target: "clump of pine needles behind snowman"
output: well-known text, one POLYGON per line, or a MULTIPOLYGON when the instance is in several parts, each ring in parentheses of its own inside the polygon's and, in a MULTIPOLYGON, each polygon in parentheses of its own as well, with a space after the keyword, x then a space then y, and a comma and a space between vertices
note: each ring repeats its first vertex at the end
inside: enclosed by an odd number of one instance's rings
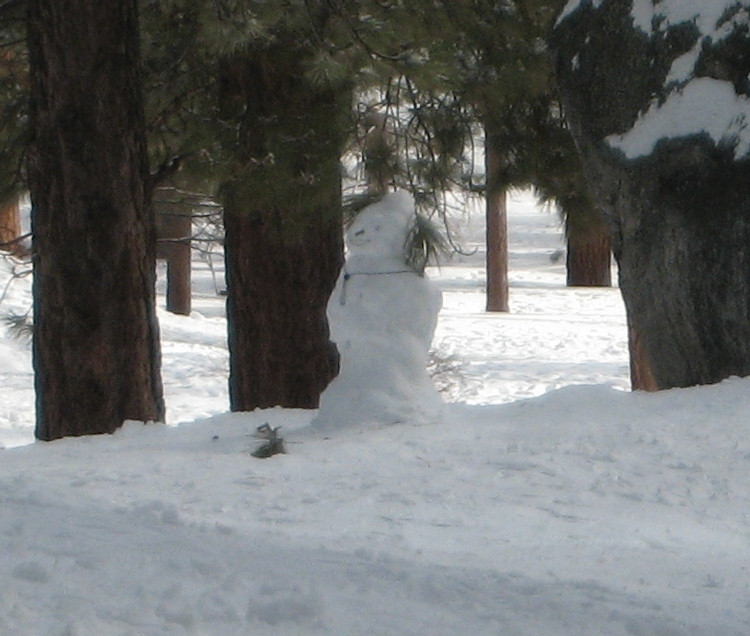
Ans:
MULTIPOLYGON (((424 276, 426 267, 431 264, 437 265, 441 259, 446 258, 455 251, 463 253, 458 247, 454 246, 439 225, 426 215, 417 212, 405 238, 403 247, 405 264, 420 276, 424 276)), ((357 215, 367 207, 382 200, 385 196, 382 191, 368 191, 350 195, 344 199, 344 227, 351 225, 357 215)))
POLYGON ((437 264, 440 258, 446 256, 451 253, 451 246, 439 227, 430 218, 417 213, 415 219, 406 236, 404 244, 404 255, 406 264, 418 274, 423 277, 428 264, 433 263, 437 264))

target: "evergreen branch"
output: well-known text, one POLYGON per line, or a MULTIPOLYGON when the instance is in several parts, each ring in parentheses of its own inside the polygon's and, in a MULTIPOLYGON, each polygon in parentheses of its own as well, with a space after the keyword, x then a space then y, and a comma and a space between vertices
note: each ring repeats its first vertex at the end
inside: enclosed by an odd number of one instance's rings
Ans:
POLYGON ((6 42, 0 42, 0 49, 6 48, 10 48, 25 44, 25 38, 19 38, 19 39, 6 42))
MULTIPOLYGON (((184 91, 178 92, 151 117, 150 127, 155 128, 160 125, 166 125, 167 120, 169 115, 178 111, 181 105, 190 98, 196 95, 203 95, 206 91, 205 83, 184 91)), ((161 82, 159 82, 147 87, 147 92, 153 91, 157 86, 161 86, 161 82)))
POLYGON ((361 29, 357 28, 358 20, 353 19, 346 9, 341 8, 341 11, 343 19, 355 41, 370 58, 393 63, 403 63, 408 57, 405 51, 394 55, 383 53, 377 50, 374 46, 370 45, 360 33, 361 29))

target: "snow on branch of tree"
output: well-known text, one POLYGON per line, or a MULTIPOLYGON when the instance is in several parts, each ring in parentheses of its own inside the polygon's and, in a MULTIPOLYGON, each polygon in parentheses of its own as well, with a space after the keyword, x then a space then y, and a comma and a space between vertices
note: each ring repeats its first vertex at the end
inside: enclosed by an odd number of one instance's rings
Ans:
MULTIPOLYGON (((664 80, 662 93, 654 97, 629 130, 608 136, 606 140, 610 147, 621 150, 629 160, 652 154, 660 140, 702 136, 710 138, 715 145, 732 149, 735 159, 745 158, 750 152, 750 86, 737 86, 736 78, 726 78, 709 70, 703 58, 713 48, 720 46, 739 32, 747 30, 750 24, 750 9, 730 0, 698 4, 685 2, 681 0, 632 0, 630 14, 633 26, 653 40, 667 37, 669 31, 679 25, 689 25, 694 31, 694 40, 690 49, 673 60, 671 67, 664 80)), ((594 0, 590 3, 572 0, 565 6, 558 19, 558 24, 578 9, 588 5, 593 9, 600 9, 605 0, 594 0)))
POLYGON ((750 99, 736 94, 730 82, 704 77, 692 79, 684 88, 672 93, 662 104, 654 100, 648 110, 640 116, 633 127, 625 134, 606 137, 609 145, 622 151, 630 159, 651 154, 661 139, 686 137, 696 135, 708 135, 716 145, 725 144, 734 148, 734 158, 745 157, 750 151, 750 99))

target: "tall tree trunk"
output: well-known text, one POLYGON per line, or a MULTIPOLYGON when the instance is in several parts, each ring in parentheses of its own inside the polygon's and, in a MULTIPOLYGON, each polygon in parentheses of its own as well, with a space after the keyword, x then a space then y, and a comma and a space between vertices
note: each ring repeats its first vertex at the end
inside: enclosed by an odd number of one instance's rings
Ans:
POLYGON ((621 288, 628 316, 635 387, 660 389, 716 382, 733 375, 750 376, 750 213, 750 156, 732 145, 730 136, 716 142, 707 132, 660 138, 668 129, 644 127, 664 105, 679 103, 683 121, 701 121, 695 101, 685 100, 683 91, 700 85, 703 91, 736 92, 719 110, 730 119, 744 116, 726 108, 743 108, 748 99, 744 84, 748 71, 747 56, 738 54, 748 49, 750 38, 741 21, 735 24, 731 10, 722 18, 727 35, 716 41, 702 37, 694 22, 674 24, 654 19, 651 34, 634 25, 631 2, 606 0, 596 5, 582 4, 557 23, 552 43, 557 55, 557 70, 572 131, 580 149, 588 181, 614 228, 613 247, 619 266, 621 288), (683 65, 684 82, 671 82, 675 61, 691 51, 697 52, 692 69, 683 65), (618 146, 618 141, 633 128, 654 145, 618 146))
POLYGON ((34 241, 34 333, 33 356, 37 402, 36 436, 46 441, 64 436, 114 432, 125 420, 163 420, 164 412, 159 366, 159 338, 154 306, 155 236, 153 216, 144 184, 148 175, 139 69, 137 0, 73 0, 29 0, 28 13, 31 89, 31 145, 28 162, 34 241))
POLYGON ((161 207, 167 209, 156 214, 157 248, 156 257, 167 261, 166 307, 168 311, 180 315, 190 315, 192 302, 191 287, 191 250, 192 218, 189 210, 182 209, 187 206, 160 203, 161 207))
POLYGON ((485 128, 486 211, 486 311, 491 312, 509 312, 508 256, 507 199, 507 192, 501 181, 500 175, 503 165, 498 143, 494 136, 490 125, 486 123, 485 128))
POLYGON ((343 260, 340 158, 344 140, 342 118, 349 110, 349 92, 310 86, 304 74, 305 55, 292 42, 273 50, 228 60, 224 67, 222 113, 240 112, 241 150, 237 177, 221 188, 226 234, 225 251, 228 294, 227 308, 230 361, 230 405, 233 412, 273 406, 316 408, 323 390, 338 372, 338 353, 329 336, 326 307, 343 260))
POLYGON ((187 227, 189 233, 183 236, 180 243, 172 243, 171 253, 167 261, 166 309, 172 313, 180 315, 190 315, 192 307, 191 278, 191 248, 189 236, 190 217, 186 219, 182 219, 187 227))

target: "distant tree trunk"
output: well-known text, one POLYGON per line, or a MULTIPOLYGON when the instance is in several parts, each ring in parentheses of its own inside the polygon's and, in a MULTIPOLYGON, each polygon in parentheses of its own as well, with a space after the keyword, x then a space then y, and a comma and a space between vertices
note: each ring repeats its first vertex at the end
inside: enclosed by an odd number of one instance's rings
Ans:
POLYGON ((486 124, 485 129, 486 210, 486 311, 491 312, 509 312, 508 256, 507 199, 507 191, 501 182, 500 175, 502 168, 502 161, 499 149, 490 125, 486 124))
POLYGON ((676 24, 656 18, 662 8, 654 2, 650 33, 634 23, 631 1, 605 0, 597 4, 583 3, 558 22, 551 42, 557 57, 557 72, 570 125, 580 150, 589 184, 613 226, 613 249, 619 265, 620 284, 628 316, 634 387, 659 389, 713 383, 733 375, 750 376, 750 158, 747 153, 738 157, 729 137, 716 142, 708 132, 659 139, 665 128, 644 128, 643 121, 653 121, 651 115, 666 104, 680 104, 684 121, 700 121, 702 103, 683 99, 687 89, 696 87, 724 95, 733 90, 737 99, 726 99, 717 111, 734 118, 733 103, 739 108, 746 102, 747 55, 750 39, 744 21, 733 22, 735 7, 721 18, 726 34, 716 41, 700 35, 700 19, 676 24), (635 127, 654 144, 630 154, 616 145, 617 138, 635 127), (682 82, 672 82, 676 59, 693 59, 693 68, 681 64, 682 82), (694 59, 686 54, 695 50, 694 59))
POLYGON ((565 206, 567 249, 566 265, 568 286, 581 286, 608 287, 612 285, 611 272, 611 233, 603 217, 597 208, 593 207, 588 196, 579 199, 578 203, 575 207, 565 206))
POLYGON ((164 412, 159 366, 159 341, 155 310, 155 236, 153 216, 144 184, 148 175, 139 70, 137 0, 74 0, 28 0, 28 34, 31 86, 31 145, 28 157, 28 177, 31 195, 34 250, 34 333, 33 356, 37 402, 36 436, 45 441, 65 436, 114 432, 126 420, 163 420, 164 412))
POLYGON ((192 221, 190 214, 186 212, 182 213, 176 211, 156 214, 157 240, 157 259, 164 259, 167 263, 166 307, 168 311, 180 315, 189 315, 191 311, 191 247, 192 221))
POLYGON ((592 231, 587 237, 568 237, 567 242, 567 256, 566 260, 567 278, 567 286, 610 287, 612 283, 611 274, 611 237, 607 230, 592 231))
MULTIPOLYGON (((169 312, 180 315, 190 315, 192 307, 191 278, 191 250, 190 239, 182 237, 181 242, 173 243, 171 249, 171 254, 167 261, 167 275, 166 308, 169 312)), ((189 217, 181 220, 186 221, 189 230, 190 221, 189 217)))
POLYGON ((326 308, 343 260, 340 158, 344 140, 342 117, 348 112, 349 94, 311 86, 304 77, 304 54, 292 43, 274 50, 228 60, 224 66, 222 108, 224 117, 239 112, 242 164, 235 179, 224 184, 220 192, 224 209, 228 331, 230 358, 230 405, 233 412, 273 406, 317 408, 322 391, 338 372, 338 351, 329 338, 326 308))
POLYGON ((22 234, 21 228, 19 208, 19 196, 16 194, 10 198, 0 203, 0 250, 15 253, 20 251, 21 247, 16 241, 22 234))

